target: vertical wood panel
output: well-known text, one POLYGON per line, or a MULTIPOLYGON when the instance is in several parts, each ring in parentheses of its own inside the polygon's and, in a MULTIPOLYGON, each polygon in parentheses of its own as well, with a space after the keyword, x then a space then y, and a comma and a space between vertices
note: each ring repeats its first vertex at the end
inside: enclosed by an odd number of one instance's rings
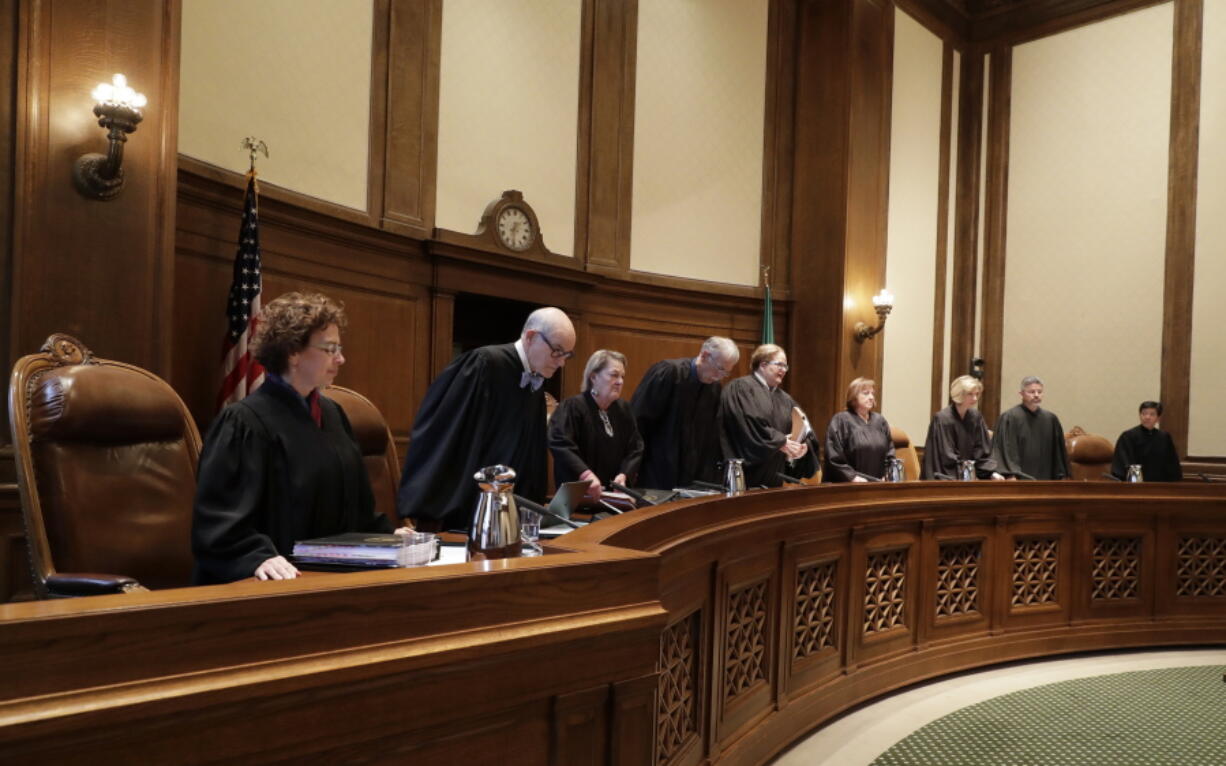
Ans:
POLYGON ((980 408, 988 422, 994 422, 1001 409, 1000 405, 1003 343, 1007 206, 1012 62, 1012 47, 992 50, 991 61, 988 125, 988 144, 986 158, 984 253, 982 280, 982 331, 981 348, 985 363, 985 376, 988 382, 984 389, 983 401, 980 408))
POLYGON ((962 374, 974 349, 978 234, 979 222, 980 168, 984 58, 981 51, 973 51, 963 56, 959 95, 957 178, 955 196, 956 214, 951 312, 947 320, 950 324, 950 380, 962 374))
MULTIPOLYGON (((0 317, 11 323, 12 293, 11 275, 13 232, 13 204, 15 171, 15 148, 17 113, 15 106, 16 95, 18 10, 16 3, 6 3, 0 10, 0 317)), ((0 332, 0 360, 8 371, 18 356, 11 348, 11 332, 0 332)), ((12 440, 9 432, 7 406, 0 406, 0 445, 8 444, 12 440)))
POLYGON ((769 283, 775 296, 783 298, 790 296, 791 277, 790 246, 792 199, 796 70, 796 0, 777 0, 769 5, 766 86, 766 110, 764 128, 763 187, 761 233, 761 262, 771 268, 769 283))
POLYGON ((1162 342, 1161 395, 1164 405, 1163 426, 1172 436, 1180 453, 1187 455, 1190 389, 1193 282, 1195 264, 1197 177, 1198 167, 1203 0, 1175 0, 1170 141, 1162 342))
POLYGON ((942 68, 941 117, 940 135, 937 226, 934 289, 933 354, 931 384, 931 408, 934 412, 943 408, 946 398, 943 384, 944 376, 943 363, 945 350, 944 331, 946 324, 946 302, 948 259, 950 188, 950 163, 952 127, 953 59, 953 47, 947 42, 943 45, 942 68))
POLYGON ((387 49, 385 153, 386 165, 383 174, 383 226, 390 230, 420 238, 430 238, 433 229, 436 198, 440 57, 442 25, 442 0, 391 0, 387 49))

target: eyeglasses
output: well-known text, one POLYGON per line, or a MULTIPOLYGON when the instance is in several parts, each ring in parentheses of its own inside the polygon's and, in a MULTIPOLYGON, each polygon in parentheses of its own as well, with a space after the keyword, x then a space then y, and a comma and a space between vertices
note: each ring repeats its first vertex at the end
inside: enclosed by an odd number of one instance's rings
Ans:
POLYGON ((785 372, 789 370, 789 366, 787 362, 781 361, 772 361, 765 364, 773 366, 785 372))
POLYGON ((312 347, 323 351, 334 357, 342 354, 343 348, 341 344, 333 342, 317 344, 308 344, 312 347))
POLYGON ((574 351, 565 351, 553 344, 543 332, 538 331, 539 336, 549 347, 551 351, 551 356, 556 359, 571 359, 574 355, 574 351))

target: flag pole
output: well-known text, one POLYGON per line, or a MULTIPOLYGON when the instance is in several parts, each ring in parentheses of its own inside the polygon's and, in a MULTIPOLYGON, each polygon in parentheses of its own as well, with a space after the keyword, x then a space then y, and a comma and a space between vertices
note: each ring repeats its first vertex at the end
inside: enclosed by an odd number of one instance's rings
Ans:
POLYGON ((764 300, 761 324, 761 331, 760 344, 774 344, 773 307, 770 283, 770 266, 764 263, 761 267, 764 289, 764 300))

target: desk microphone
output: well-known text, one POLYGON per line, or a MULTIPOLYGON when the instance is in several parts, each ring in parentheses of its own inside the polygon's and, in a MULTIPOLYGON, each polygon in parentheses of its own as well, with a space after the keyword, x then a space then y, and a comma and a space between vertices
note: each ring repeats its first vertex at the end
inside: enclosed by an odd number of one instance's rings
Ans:
POLYGON ((616 482, 611 482, 610 486, 615 490, 623 493, 635 500, 637 504, 642 505, 652 506, 656 504, 641 493, 635 490, 616 482))
POLYGON ((602 499, 597 498, 596 502, 608 509, 612 514, 620 515, 626 511, 624 511, 609 503, 602 499))
POLYGON ((556 520, 572 528, 577 529, 581 527, 581 525, 548 510, 542 506, 515 493, 514 496, 517 506, 518 506, 556 520))
POLYGON ((787 474, 782 472, 779 472, 775 475, 785 483, 798 485, 803 483, 800 480, 787 474))
POLYGON ((939 472, 933 472, 932 477, 938 480, 949 481, 957 481, 956 477, 945 473, 939 472))
POLYGON ((1109 472, 1105 472, 1101 475, 1105 478, 1118 482, 1122 482, 1123 480, 1113 474, 1109 472))
POLYGON ((725 486, 714 483, 698 480, 694 480, 690 482, 690 486, 696 488, 721 492, 725 490, 725 486))

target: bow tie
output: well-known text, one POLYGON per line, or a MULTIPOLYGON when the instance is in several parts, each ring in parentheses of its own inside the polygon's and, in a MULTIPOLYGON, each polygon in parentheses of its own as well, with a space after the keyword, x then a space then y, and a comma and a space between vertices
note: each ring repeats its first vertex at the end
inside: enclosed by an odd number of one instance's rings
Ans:
POLYGON ((538 373, 525 371, 521 373, 520 388, 531 386, 531 390, 535 392, 540 389, 543 384, 544 378, 538 373))

